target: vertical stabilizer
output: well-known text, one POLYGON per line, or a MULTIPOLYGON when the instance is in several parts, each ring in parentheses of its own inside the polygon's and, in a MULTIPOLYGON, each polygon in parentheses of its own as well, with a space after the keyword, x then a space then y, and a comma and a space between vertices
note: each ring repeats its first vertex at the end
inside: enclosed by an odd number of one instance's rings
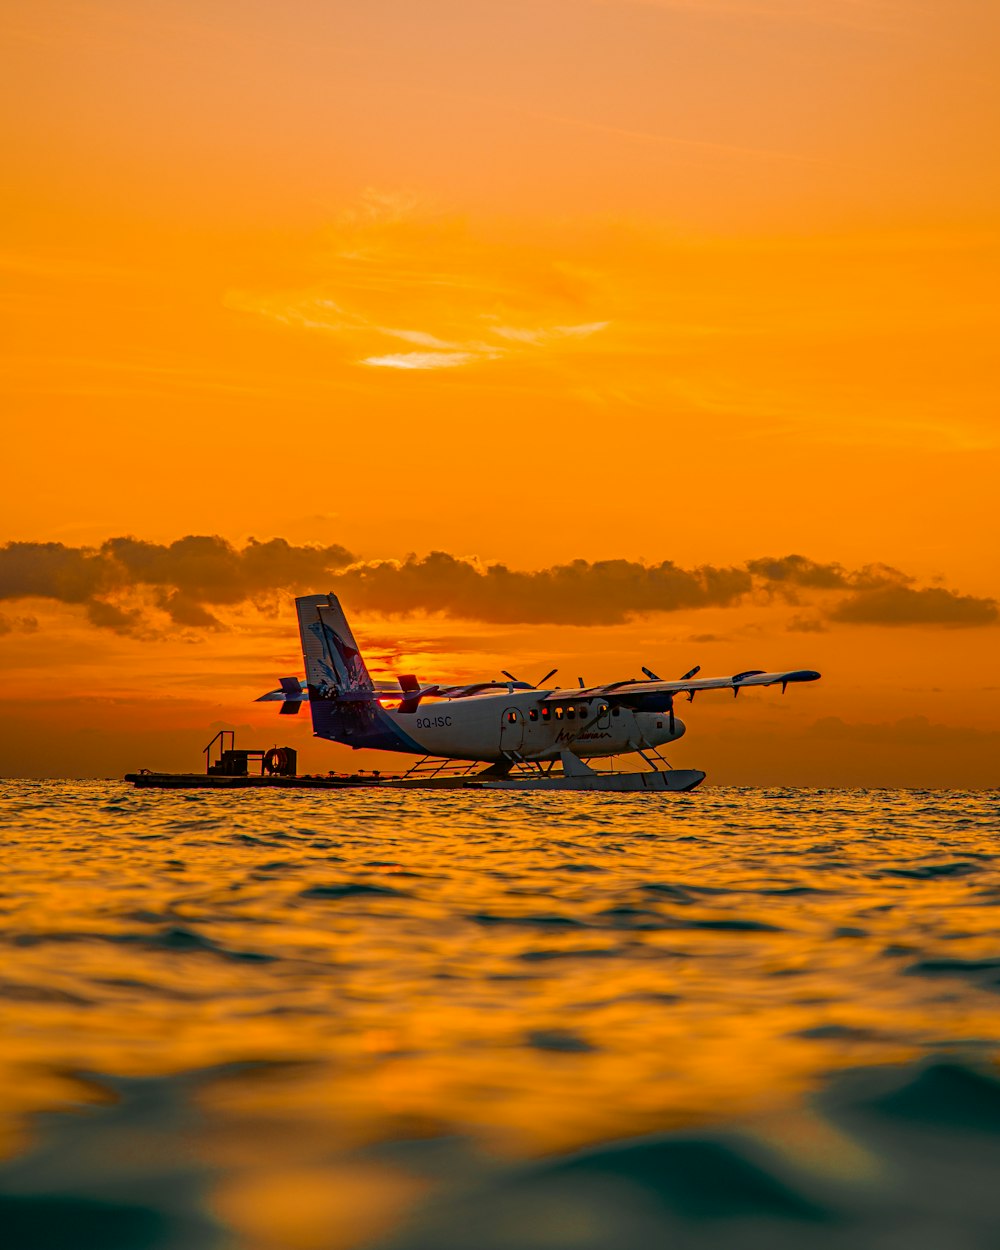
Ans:
POLYGON ((378 703, 374 685, 337 597, 331 594, 298 597, 296 603, 314 735, 355 747, 422 753, 422 746, 400 730, 378 703))
POLYGON ((296 598, 296 607, 308 686, 321 698, 349 698, 352 693, 369 693, 375 688, 337 597, 330 594, 296 598))

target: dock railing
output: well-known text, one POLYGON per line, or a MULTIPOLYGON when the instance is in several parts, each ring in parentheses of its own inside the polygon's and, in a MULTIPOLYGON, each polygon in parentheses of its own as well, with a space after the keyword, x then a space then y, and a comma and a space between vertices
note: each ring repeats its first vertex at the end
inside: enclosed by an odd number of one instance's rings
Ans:
POLYGON ((203 753, 206 757, 206 774, 211 771, 213 761, 211 755, 212 748, 219 742, 219 754, 217 762, 221 762, 222 756, 226 749, 235 750, 235 731, 222 729, 218 732, 204 749, 203 753), (227 748, 226 742, 227 736, 229 741, 227 748))

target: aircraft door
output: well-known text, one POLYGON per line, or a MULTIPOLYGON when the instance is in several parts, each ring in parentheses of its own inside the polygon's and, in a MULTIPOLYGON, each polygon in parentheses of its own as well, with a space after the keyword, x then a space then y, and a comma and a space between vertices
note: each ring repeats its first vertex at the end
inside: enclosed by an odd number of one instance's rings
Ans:
POLYGON ((517 707, 508 707, 503 711, 501 719, 500 748, 503 751, 513 752, 520 751, 523 743, 525 726, 524 714, 517 707))

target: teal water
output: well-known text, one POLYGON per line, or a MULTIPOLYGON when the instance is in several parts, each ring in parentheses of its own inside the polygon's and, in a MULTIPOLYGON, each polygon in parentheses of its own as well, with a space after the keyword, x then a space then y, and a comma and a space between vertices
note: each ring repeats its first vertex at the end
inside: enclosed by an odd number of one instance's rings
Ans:
POLYGON ((1000 1083, 999 793, 703 789, 684 796, 136 792, 118 783, 0 782, 0 1015, 0 1223, 6 1247, 334 1249, 630 1250, 650 1246, 985 1247, 1000 1244, 1000 1083))

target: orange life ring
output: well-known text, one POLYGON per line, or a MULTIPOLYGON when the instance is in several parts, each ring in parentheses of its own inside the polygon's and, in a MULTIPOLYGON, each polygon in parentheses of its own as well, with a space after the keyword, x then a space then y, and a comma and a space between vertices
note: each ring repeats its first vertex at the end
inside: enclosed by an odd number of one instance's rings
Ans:
POLYGON ((286 770, 288 763, 288 756, 285 748, 271 748, 264 756, 262 762, 263 770, 272 775, 281 774, 286 770))

